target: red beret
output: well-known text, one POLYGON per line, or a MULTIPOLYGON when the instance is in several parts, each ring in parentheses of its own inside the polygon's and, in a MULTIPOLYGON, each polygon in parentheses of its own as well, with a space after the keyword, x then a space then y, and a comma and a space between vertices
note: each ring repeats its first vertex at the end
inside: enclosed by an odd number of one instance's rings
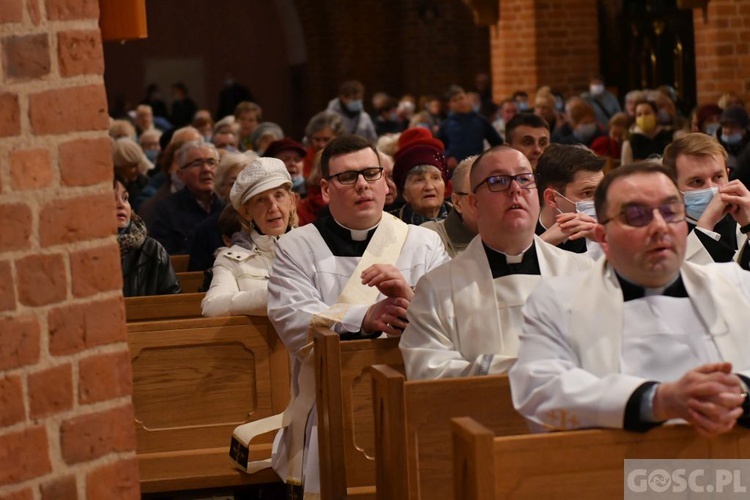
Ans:
POLYGON ((436 167, 442 173, 444 181, 447 181, 448 170, 446 160, 441 149, 429 144, 416 144, 403 149, 399 149, 394 156, 394 168, 393 173, 394 181, 398 188, 399 193, 403 192, 406 180, 410 171, 415 167, 422 165, 431 165, 436 167))
POLYGON ((271 142, 262 155, 265 157, 275 157, 284 150, 293 150, 300 154, 300 156, 304 158, 307 153, 306 149, 299 143, 288 137, 271 142))
POLYGON ((429 130, 423 127, 414 127, 406 130, 400 134, 398 141, 398 152, 416 144, 426 144, 434 147, 442 151, 445 149, 444 144, 439 140, 434 138, 429 130))
POLYGON ((722 113, 722 109, 718 105, 714 104, 707 104, 698 108, 696 115, 699 125, 701 125, 709 118, 713 116, 720 117, 722 113))

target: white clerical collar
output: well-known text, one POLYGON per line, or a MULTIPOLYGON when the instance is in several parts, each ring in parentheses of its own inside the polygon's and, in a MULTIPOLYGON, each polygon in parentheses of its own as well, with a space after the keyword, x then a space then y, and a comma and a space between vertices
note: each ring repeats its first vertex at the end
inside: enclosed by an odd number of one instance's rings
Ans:
POLYGON ((349 228, 340 223, 334 218, 332 219, 341 227, 349 231, 353 241, 365 241, 367 238, 369 232, 378 227, 380 221, 376 224, 370 228, 362 230, 358 230, 349 228))
POLYGON ((488 245, 487 246, 494 251, 498 253, 503 254, 506 258, 506 262, 509 264, 517 264, 522 262, 524 253, 528 251, 534 243, 533 238, 531 244, 527 247, 520 253, 516 255, 510 255, 506 253, 496 249, 488 245))

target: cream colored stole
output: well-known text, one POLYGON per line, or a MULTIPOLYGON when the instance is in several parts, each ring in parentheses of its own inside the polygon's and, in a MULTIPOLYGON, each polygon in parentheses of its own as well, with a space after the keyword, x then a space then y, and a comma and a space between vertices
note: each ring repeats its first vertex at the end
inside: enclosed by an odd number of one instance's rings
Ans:
MULTIPOLYGON (((308 417, 315 403, 315 381, 312 338, 309 332, 308 343, 297 353, 302 362, 297 380, 298 391, 293 390, 295 381, 291 381, 291 400, 284 412, 270 417, 238 426, 233 432, 232 447, 239 446, 248 451, 251 440, 262 434, 287 427, 287 434, 289 455, 287 463, 288 477, 281 479, 290 484, 302 485, 302 471, 305 433, 308 417)), ((408 233, 408 226, 391 214, 383 213, 381 221, 363 255, 335 304, 314 316, 311 321, 311 327, 331 327, 341 321, 352 305, 367 305, 375 303, 380 290, 361 284, 361 275, 363 271, 374 264, 395 264, 400 255, 408 233)), ((251 473, 270 467, 271 460, 250 461, 247 453, 238 455, 242 458, 247 458, 247 461, 237 461, 237 454, 230 453, 235 465, 246 472, 251 473)))
MULTIPOLYGON (((575 289, 571 313, 570 330, 575 352, 579 353, 581 367, 599 377, 620 372, 624 307, 621 290, 614 271, 603 258, 592 270, 587 272, 575 289)), ((748 368, 748 362, 745 356, 750 350, 750 337, 744 334, 750 321, 750 305, 735 283, 711 266, 704 266, 685 262, 680 270, 689 299, 715 342, 722 359, 732 363, 736 370, 748 368)))

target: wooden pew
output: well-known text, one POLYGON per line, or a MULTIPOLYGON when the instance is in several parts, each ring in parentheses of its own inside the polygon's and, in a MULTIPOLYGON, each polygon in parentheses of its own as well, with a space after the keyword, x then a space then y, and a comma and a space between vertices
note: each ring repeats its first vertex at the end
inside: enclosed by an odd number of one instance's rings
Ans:
POLYGON ((374 421, 372 400, 370 367, 375 364, 386 364, 403 367, 403 360, 398 346, 399 338, 385 338, 369 340, 341 341, 338 335, 327 329, 317 328, 313 331, 315 350, 315 368, 321 484, 321 496, 325 499, 337 500, 350 498, 375 499, 375 464, 374 421))
POLYGON ((700 437, 693 428, 686 425, 664 426, 645 433, 635 433, 619 430, 587 430, 518 436, 495 437, 490 430, 468 417, 453 419, 455 497, 470 500, 562 498, 574 498, 582 500, 606 500, 624 497, 624 459, 716 459, 750 458, 750 433, 741 428, 713 439, 700 437))
POLYGON ((144 321, 189 318, 200 318, 202 313, 201 303, 206 293, 179 293, 181 294, 147 296, 139 297, 125 297, 126 320, 128 323, 144 321))
POLYGON ((188 271, 189 255, 185 254, 181 254, 179 255, 170 255, 170 259, 173 269, 175 273, 186 272, 188 271))
MULTIPOLYGON (((142 493, 147 493, 223 487, 280 481, 271 468, 249 475, 234 469, 228 455, 232 431, 238 425, 284 411, 289 399, 289 365, 287 352, 266 317, 234 317, 192 319, 128 324, 128 340, 131 356, 138 460, 142 493)), ((260 459, 270 457, 273 435, 261 437, 251 450, 260 459)))
POLYGON ((388 366, 378 365, 372 368, 373 393, 375 418, 375 440, 377 479, 377 498, 385 500, 453 499, 453 460, 451 446, 451 417, 470 416, 479 420, 486 425, 497 435, 527 434, 529 430, 525 419, 513 409, 508 377, 504 375, 413 381, 407 381, 403 374, 388 366))
POLYGON ((191 271, 189 272, 181 272, 177 273, 181 289, 181 293, 197 293, 204 280, 204 273, 201 271, 191 271))

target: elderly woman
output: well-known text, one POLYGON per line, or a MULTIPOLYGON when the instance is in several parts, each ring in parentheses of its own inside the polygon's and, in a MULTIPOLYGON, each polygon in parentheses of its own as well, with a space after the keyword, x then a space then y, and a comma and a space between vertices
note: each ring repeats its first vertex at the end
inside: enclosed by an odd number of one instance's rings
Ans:
POLYGON ((394 158, 395 162, 393 176, 398 192, 405 204, 392 213, 408 224, 420 225, 428 221, 436 221, 445 219, 452 207, 450 203, 445 200, 445 180, 444 176, 447 171, 446 160, 440 148, 430 143, 419 143, 404 149, 400 149, 394 158))
POLYGON ((116 215, 118 227, 118 242, 120 247, 123 278, 123 295, 127 297, 133 296, 160 295, 179 293, 180 288, 178 279, 172 268, 169 257, 162 245, 155 240, 147 236, 145 223, 132 211, 129 201, 129 196, 122 178, 116 178, 113 184, 116 207, 116 215))
POLYGON ((232 238, 232 246, 220 251, 214 263, 211 285, 202 303, 203 316, 250 315, 266 315, 268 277, 275 251, 276 241, 280 236, 296 225, 295 198, 291 190, 291 178, 283 162, 275 158, 264 157, 256 160, 242 171, 237 178, 230 194, 232 204, 240 214, 245 230, 235 233, 232 238))

